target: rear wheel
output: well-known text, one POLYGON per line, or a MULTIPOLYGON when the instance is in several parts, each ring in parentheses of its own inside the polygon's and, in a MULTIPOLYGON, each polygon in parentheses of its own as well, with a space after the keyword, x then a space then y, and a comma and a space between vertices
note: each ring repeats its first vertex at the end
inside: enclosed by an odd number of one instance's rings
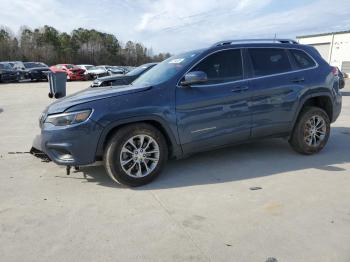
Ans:
POLYGON ((140 186, 148 183, 155 179, 159 175, 167 160, 168 156, 168 151, 166 142, 161 132, 152 126, 147 124, 134 124, 122 128, 113 136, 107 145, 104 156, 104 162, 107 173, 111 177, 113 181, 130 186, 140 186))
POLYGON ((304 154, 312 154, 317 153, 323 149, 327 143, 330 133, 330 120, 327 114, 323 109, 316 107, 305 107, 302 111, 298 119, 296 124, 291 138, 289 142, 293 149, 298 152, 304 154))

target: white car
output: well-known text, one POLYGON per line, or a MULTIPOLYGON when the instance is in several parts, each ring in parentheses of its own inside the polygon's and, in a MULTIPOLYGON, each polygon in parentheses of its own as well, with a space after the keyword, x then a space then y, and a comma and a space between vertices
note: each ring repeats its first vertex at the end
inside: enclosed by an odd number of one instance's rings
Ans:
POLYGON ((103 65, 99 65, 101 66, 95 66, 87 70, 87 72, 92 78, 96 78, 106 76, 118 74, 123 75, 125 71, 117 67, 113 66, 103 65))
POLYGON ((85 70, 84 74, 88 80, 89 77, 90 79, 90 75, 88 74, 88 70, 94 67, 94 65, 84 64, 79 64, 81 65, 76 65, 77 67, 85 70))

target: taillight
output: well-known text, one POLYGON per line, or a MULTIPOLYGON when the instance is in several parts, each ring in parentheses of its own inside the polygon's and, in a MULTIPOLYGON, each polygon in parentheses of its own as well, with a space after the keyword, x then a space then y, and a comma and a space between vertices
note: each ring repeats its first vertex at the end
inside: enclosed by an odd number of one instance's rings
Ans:
POLYGON ((338 76, 339 75, 339 71, 337 67, 332 67, 332 72, 334 76, 338 76))

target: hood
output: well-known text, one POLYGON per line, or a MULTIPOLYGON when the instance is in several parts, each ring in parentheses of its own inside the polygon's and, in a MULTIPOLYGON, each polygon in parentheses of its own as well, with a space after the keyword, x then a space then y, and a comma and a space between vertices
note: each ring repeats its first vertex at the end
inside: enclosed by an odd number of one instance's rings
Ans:
POLYGON ((47 107, 47 114, 61 113, 73 106, 85 103, 108 98, 146 91, 152 87, 139 87, 131 85, 127 85, 125 86, 108 87, 98 88, 88 88, 86 89, 66 97, 59 99, 47 107))

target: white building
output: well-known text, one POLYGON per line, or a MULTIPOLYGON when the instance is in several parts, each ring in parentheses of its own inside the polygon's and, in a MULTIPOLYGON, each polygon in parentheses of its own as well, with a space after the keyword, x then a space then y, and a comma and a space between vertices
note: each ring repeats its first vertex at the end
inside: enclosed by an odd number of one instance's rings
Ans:
POLYGON ((343 31, 339 32, 334 32, 322 34, 299 36, 297 38, 301 44, 306 44, 314 46, 318 50, 321 55, 327 62, 333 66, 337 66, 342 71, 350 74, 350 31, 343 31))

